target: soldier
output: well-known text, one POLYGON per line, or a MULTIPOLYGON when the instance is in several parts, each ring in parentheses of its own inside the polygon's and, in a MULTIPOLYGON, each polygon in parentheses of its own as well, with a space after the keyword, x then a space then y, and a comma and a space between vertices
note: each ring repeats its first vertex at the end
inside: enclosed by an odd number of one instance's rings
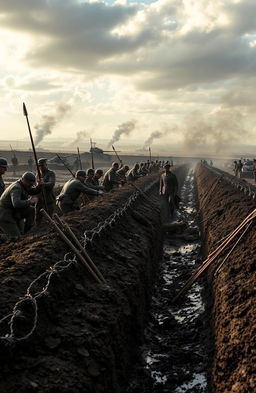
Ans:
POLYGON ((29 171, 33 171, 33 165, 34 161, 31 155, 28 160, 28 167, 29 171))
POLYGON ((253 159, 253 171, 255 183, 256 183, 256 159, 253 159))
POLYGON ((170 165, 169 163, 164 165, 165 172, 161 175, 160 180, 160 187, 159 194, 163 196, 165 199, 168 205, 171 216, 172 217, 173 217, 175 205, 175 197, 177 193, 178 189, 178 181, 176 175, 172 172, 170 170, 170 165))
POLYGON ((98 195, 102 195, 104 191, 98 190, 93 189, 88 187, 84 184, 86 177, 86 172, 82 170, 78 170, 75 175, 75 179, 72 179, 65 183, 60 194, 57 198, 57 204, 62 212, 65 214, 75 210, 80 210, 76 203, 78 198, 80 194, 98 195))
POLYGON ((38 202, 36 206, 36 224, 40 226, 43 216, 40 211, 42 208, 46 210, 48 214, 52 217, 55 209, 56 203, 56 199, 53 191, 55 184, 56 180, 55 173, 48 169, 46 157, 38 159, 38 164, 41 176, 42 187, 44 188, 44 194, 41 192, 39 196, 38 202), (43 197, 45 197, 45 202, 43 198, 43 197), (46 207, 45 205, 46 202, 46 207))
POLYGON ((37 194, 39 194, 41 190, 41 186, 40 181, 36 187, 34 187, 36 180, 35 176, 32 172, 25 172, 20 179, 7 187, 0 198, 0 227, 7 236, 12 239, 17 239, 23 234, 28 232, 34 224, 35 214, 35 205, 38 199, 37 194))
POLYGON ((116 172, 119 177, 122 187, 127 181, 126 176, 127 171, 128 173, 129 167, 128 165, 124 165, 124 166, 117 170, 117 172, 116 172))
POLYGON ((113 166, 105 173, 103 181, 104 190, 107 192, 108 192, 115 187, 118 187, 121 183, 119 178, 116 172, 118 171, 119 166, 117 162, 115 162, 111 165, 113 166))
POLYGON ((94 183, 99 186, 100 184, 99 180, 103 175, 103 170, 101 169, 97 169, 93 178, 94 183))
POLYGON ((89 187, 90 188, 97 190, 103 190, 104 187, 96 183, 95 178, 94 180, 95 174, 95 173, 94 169, 91 168, 87 170, 87 176, 85 181, 85 185, 89 187))
POLYGON ((2 175, 6 172, 8 165, 7 160, 5 158, 1 157, 0 158, 0 196, 1 196, 5 189, 5 184, 3 180, 2 175))
POLYGON ((16 176, 16 169, 18 165, 18 160, 15 154, 14 155, 11 160, 13 168, 13 175, 16 176))
POLYGON ((239 160, 237 164, 237 177, 240 178, 241 178, 241 174, 243 166, 243 164, 241 160, 239 160))
POLYGON ((137 180, 141 176, 138 171, 139 171, 139 165, 137 162, 129 171, 127 174, 127 181, 133 181, 137 180))

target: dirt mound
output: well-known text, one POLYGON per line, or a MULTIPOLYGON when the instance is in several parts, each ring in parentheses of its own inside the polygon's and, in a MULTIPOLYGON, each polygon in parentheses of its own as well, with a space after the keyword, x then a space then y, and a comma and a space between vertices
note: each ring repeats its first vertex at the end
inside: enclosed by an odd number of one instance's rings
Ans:
MULTIPOLYGON (((215 350, 212 374, 213 386, 213 391, 217 393, 222 392, 248 393, 256 391, 255 365, 256 361, 256 301, 255 277, 256 263, 256 242, 255 219, 247 232, 227 260, 217 275, 214 276, 214 266, 210 269, 209 280, 212 284, 213 304, 212 322, 214 331, 214 344, 215 350)), ((209 253, 215 249, 221 240, 237 227, 249 213, 255 209, 256 205, 254 200, 229 184, 223 179, 217 182, 219 177, 208 168, 200 165, 197 170, 197 179, 199 199, 201 203, 201 216, 203 224, 205 237, 205 245, 209 253)))

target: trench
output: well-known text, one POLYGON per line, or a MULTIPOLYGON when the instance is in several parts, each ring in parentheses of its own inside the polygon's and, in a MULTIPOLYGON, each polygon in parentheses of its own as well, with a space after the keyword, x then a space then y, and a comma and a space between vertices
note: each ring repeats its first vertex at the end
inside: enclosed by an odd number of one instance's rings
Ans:
POLYGON ((177 225, 176 233, 166 233, 163 242, 163 256, 159 264, 158 275, 154 287, 151 305, 148 317, 148 323, 144 332, 144 343, 139 352, 139 360, 126 393, 149 392, 172 392, 176 393, 191 392, 207 393, 209 390, 207 384, 209 360, 205 350, 208 345, 207 320, 203 293, 204 281, 200 280, 191 288, 179 304, 172 304, 172 300, 175 286, 182 287, 187 279, 200 264, 202 257, 200 235, 197 217, 197 203, 194 179, 194 169, 190 168, 181 190, 181 203, 175 217, 180 226, 177 225))

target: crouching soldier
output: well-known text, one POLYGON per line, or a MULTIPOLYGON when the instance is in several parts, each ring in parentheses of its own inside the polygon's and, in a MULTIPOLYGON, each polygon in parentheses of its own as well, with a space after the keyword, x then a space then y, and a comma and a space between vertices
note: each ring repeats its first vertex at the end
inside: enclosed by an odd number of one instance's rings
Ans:
POLYGON ((97 177, 99 176, 96 177, 94 169, 91 168, 87 170, 87 176, 85 181, 85 185, 90 188, 97 190, 102 190, 105 188, 99 184, 99 181, 97 181, 97 177))
POLYGON ((76 171, 75 179, 72 179, 65 183, 60 194, 57 198, 57 204, 63 214, 76 210, 79 210, 79 207, 77 203, 77 200, 80 194, 98 195, 102 195, 104 191, 92 189, 88 187, 84 184, 86 177, 86 172, 82 170, 76 171))
POLYGON ((15 239, 28 232, 34 224, 35 216, 35 206, 38 200, 37 194, 39 194, 41 190, 41 184, 38 183, 37 187, 33 187, 36 182, 36 176, 31 172, 25 172, 20 179, 7 187, 0 198, 0 227, 8 238, 15 239))

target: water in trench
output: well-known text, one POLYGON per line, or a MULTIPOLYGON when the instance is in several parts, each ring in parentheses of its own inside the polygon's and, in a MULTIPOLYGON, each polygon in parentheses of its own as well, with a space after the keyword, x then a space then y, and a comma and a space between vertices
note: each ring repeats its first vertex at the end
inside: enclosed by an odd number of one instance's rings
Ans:
POLYGON ((186 393, 207 393, 207 375, 208 359, 207 352, 208 330, 208 322, 205 316, 205 309, 202 297, 202 282, 196 282, 178 304, 172 304, 172 299, 177 291, 178 287, 182 287, 186 281, 201 262, 200 252, 201 248, 199 231, 196 220, 196 200, 194 186, 194 173, 192 168, 188 174, 181 191, 181 201, 179 210, 176 214, 177 221, 183 221, 187 223, 187 228, 180 233, 165 235, 163 250, 163 256, 157 280, 154 289, 148 325, 145 330, 144 344, 140 352, 140 359, 126 393, 143 393, 147 392, 162 393, 186 393))

